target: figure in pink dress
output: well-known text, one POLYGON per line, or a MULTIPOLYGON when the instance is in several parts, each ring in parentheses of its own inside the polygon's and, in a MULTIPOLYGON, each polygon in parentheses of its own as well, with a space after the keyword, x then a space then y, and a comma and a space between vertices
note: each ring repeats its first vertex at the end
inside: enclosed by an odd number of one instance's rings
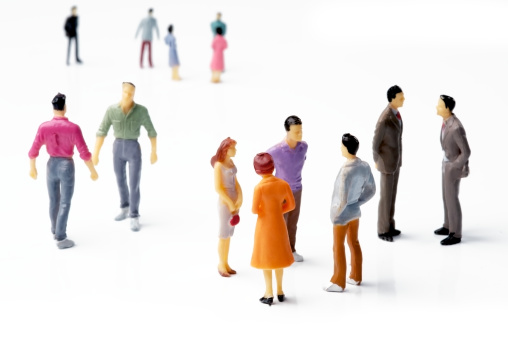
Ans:
POLYGON ((212 43, 213 55, 211 63, 212 77, 212 83, 219 83, 221 74, 224 70, 224 51, 227 47, 227 42, 223 36, 223 31, 221 27, 216 27, 216 35, 212 43))

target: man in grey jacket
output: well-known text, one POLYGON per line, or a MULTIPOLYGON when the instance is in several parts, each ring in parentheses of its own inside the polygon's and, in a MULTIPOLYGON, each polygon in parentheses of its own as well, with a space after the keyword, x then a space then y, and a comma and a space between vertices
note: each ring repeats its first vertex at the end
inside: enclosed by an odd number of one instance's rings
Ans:
POLYGON ((400 168, 402 164, 402 138, 403 124, 401 116, 398 110, 403 104, 405 99, 404 94, 399 86, 395 85, 388 89, 387 96, 389 103, 380 116, 376 125, 372 148, 374 161, 377 169, 381 173, 380 186, 380 198, 378 210, 378 237, 382 240, 389 242, 393 242, 393 237, 401 234, 400 230, 395 229, 395 222, 394 218, 397 189, 400 168))
POLYGON ((144 51, 145 47, 148 47, 148 53, 149 67, 153 67, 151 55, 151 50, 152 32, 155 28, 157 35, 158 39, 160 38, 159 33, 157 22, 155 18, 153 18, 153 10, 151 7, 148 12, 148 16, 141 21, 138 27, 135 38, 136 36, 136 39, 140 31, 142 31, 142 40, 140 62, 140 67, 143 68, 143 59, 144 51))
POLYGON ((329 283, 324 286, 324 290, 330 292, 341 292, 345 289, 346 282, 355 285, 359 285, 362 280, 362 253, 358 238, 359 219, 361 215, 360 206, 372 198, 376 191, 375 182, 372 173, 368 164, 357 157, 356 154, 359 147, 359 142, 355 136, 348 133, 342 136, 342 154, 347 160, 340 170, 335 182, 330 212, 330 217, 333 224, 334 242, 333 250, 334 252, 334 273, 329 283), (346 263, 344 242, 346 235, 351 253, 351 271, 349 276, 346 280, 346 263))
POLYGON ((464 128, 458 118, 452 112, 455 106, 455 101, 451 96, 441 95, 438 101, 437 110, 437 114, 443 118, 443 122, 440 135, 441 146, 444 153, 442 164, 442 188, 444 207, 444 223, 442 227, 433 232, 438 235, 448 235, 448 237, 441 241, 441 245, 453 245, 461 242, 462 232, 462 216, 460 204, 458 196, 460 183, 461 178, 469 176, 469 157, 471 153, 464 128))

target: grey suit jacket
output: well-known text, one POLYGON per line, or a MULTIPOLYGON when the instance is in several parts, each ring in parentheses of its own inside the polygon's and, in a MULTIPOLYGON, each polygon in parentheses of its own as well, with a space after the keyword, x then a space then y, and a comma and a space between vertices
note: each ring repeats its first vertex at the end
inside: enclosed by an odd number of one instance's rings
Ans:
POLYGON ((392 111, 390 105, 388 105, 381 114, 376 125, 374 135, 372 148, 374 161, 377 165, 377 169, 382 173, 391 174, 395 172, 402 164, 402 140, 403 122, 400 123, 392 111))
POLYGON ((469 173, 469 168, 468 161, 471 151, 466 136, 465 130, 460 121, 453 113, 452 116, 446 122, 446 126, 443 137, 441 137, 441 131, 440 134, 441 145, 445 155, 451 165, 455 168, 461 171, 461 177, 467 177, 469 173))

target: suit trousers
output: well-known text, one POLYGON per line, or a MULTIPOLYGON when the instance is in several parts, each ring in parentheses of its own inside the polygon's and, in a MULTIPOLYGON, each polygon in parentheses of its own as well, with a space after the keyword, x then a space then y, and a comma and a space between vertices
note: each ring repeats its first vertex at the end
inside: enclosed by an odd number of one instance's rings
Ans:
POLYGON ((70 55, 71 45, 71 40, 74 39, 75 45, 75 58, 78 63, 80 61, 79 57, 78 46, 78 37, 77 35, 73 37, 68 37, 68 41, 67 60, 67 64, 69 64, 70 55))
POLYGON ((148 48, 148 56, 149 66, 152 67, 153 65, 152 66, 151 48, 151 41, 145 40, 143 40, 142 43, 141 47, 140 66, 142 69, 143 65, 143 59, 145 46, 149 47, 148 48))
POLYGON ((295 208, 291 211, 284 214, 284 218, 286 223, 287 228, 292 252, 295 252, 297 225, 299 217, 300 209, 301 202, 302 190, 297 191, 292 191, 295 201, 295 208))
POLYGON ((462 173, 462 168, 458 169, 453 167, 452 162, 442 162, 442 189, 444 208, 444 227, 448 229, 450 233, 455 233, 453 237, 462 238, 462 215, 460 203, 458 196, 459 196, 459 190, 462 173))
POLYGON ((334 241, 333 249, 334 257, 334 273, 330 281, 331 282, 338 285, 344 289, 346 285, 346 270, 347 268, 344 243, 346 236, 351 255, 351 269, 349 278, 359 282, 362 282, 362 264, 363 260, 362 253, 358 238, 359 219, 355 219, 344 225, 334 225, 333 229, 334 241))
POLYGON ((398 168, 395 172, 391 174, 381 173, 380 186, 381 184, 380 193, 380 199, 378 209, 378 234, 382 234, 387 233, 395 229, 395 222, 394 217, 395 209, 395 205, 397 190, 400 168, 398 168))

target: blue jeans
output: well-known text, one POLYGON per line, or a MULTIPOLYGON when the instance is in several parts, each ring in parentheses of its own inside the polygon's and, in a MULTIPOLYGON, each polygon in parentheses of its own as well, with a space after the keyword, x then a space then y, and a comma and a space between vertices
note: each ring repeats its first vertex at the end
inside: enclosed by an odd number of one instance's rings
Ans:
POLYGON ((56 240, 60 241, 66 239, 66 232, 67 222, 74 190, 75 172, 74 162, 72 158, 56 157, 50 157, 47 164, 47 184, 50 203, 49 211, 51 222, 51 229, 56 240))
POLYGON ((142 162, 141 151, 140 146, 137 140, 125 139, 116 138, 114 142, 113 147, 113 153, 114 169, 120 196, 120 208, 130 207, 130 212, 129 217, 134 218, 139 217, 140 189, 140 182, 142 162), (127 186, 126 164, 129 163, 129 186, 127 186))

